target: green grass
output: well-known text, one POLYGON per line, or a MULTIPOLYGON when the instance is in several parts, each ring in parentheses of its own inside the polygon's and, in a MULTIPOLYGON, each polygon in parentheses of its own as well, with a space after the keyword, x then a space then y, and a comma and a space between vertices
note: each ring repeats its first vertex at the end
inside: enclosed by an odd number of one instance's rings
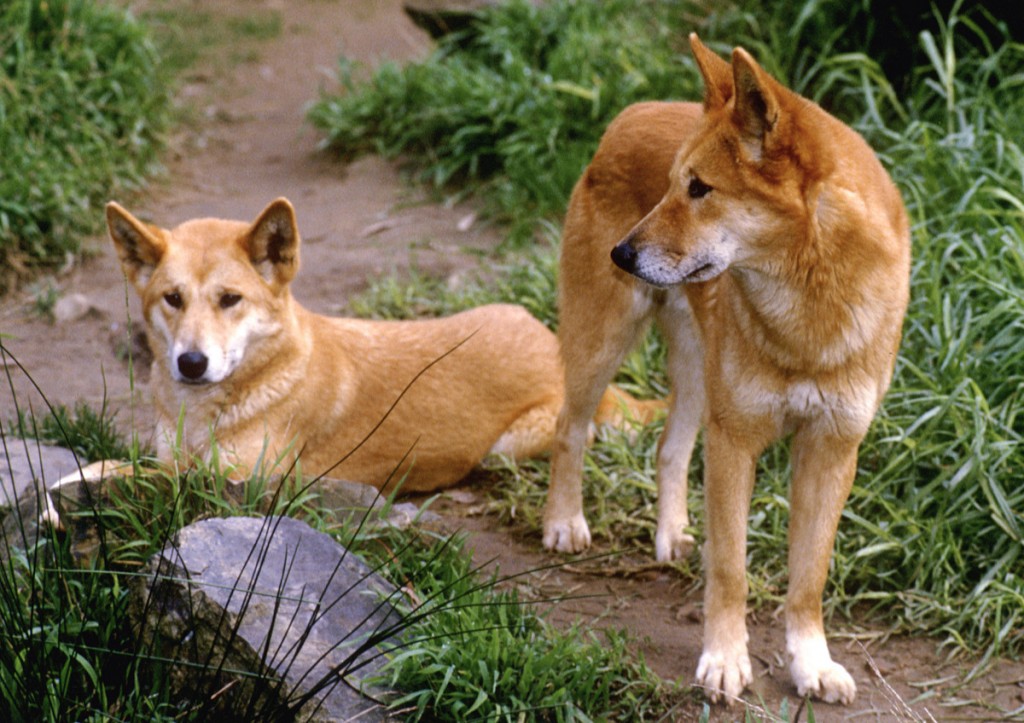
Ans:
MULTIPOLYGON (((871 4, 805 3, 761 7, 751 2, 725 9, 693 27, 719 51, 739 43, 753 49, 765 66, 854 125, 874 146, 904 194, 913 225, 912 298, 892 389, 861 451, 859 474, 841 525, 827 598, 832 612, 850 615, 869 606, 879 622, 907 631, 940 633, 958 650, 1019 655, 1024 647, 1024 357, 1024 47, 1003 33, 1001 20, 961 3, 948 14, 901 18, 912 31, 897 41, 862 21, 871 4)), ((423 64, 383 69, 362 85, 347 78, 341 95, 322 98, 311 117, 343 155, 373 150, 412 158, 424 179, 442 184, 461 180, 527 228, 542 226, 540 245, 506 256, 503 268, 456 293, 418 276, 408 281, 380 280, 351 308, 364 315, 410 316, 443 313, 492 300, 523 300, 553 327, 556 219, 568 199, 570 168, 581 169, 607 119, 622 105, 641 98, 699 97, 693 65, 678 49, 678 19, 664 26, 671 32, 636 38, 627 57, 613 18, 628 16, 632 23, 653 23, 649 4, 616 2, 599 23, 593 5, 563 0, 535 10, 520 6, 482 15, 476 35, 446 43, 423 64), (627 92, 604 96, 597 114, 578 104, 599 88, 620 88, 631 79, 646 79, 627 92), (551 60, 583 47, 594 49, 596 64, 578 62, 555 70, 551 60), (508 100, 527 98, 538 107, 518 115, 508 100), (510 186, 519 194, 518 211, 503 208, 510 186), (510 135, 520 144, 512 154, 497 153, 510 135), (516 162, 537 163, 524 182, 516 162)), ((654 428, 634 446, 617 434, 598 442, 587 458, 585 506, 599 545, 651 546, 654 523, 654 428)), ((756 603, 777 603, 785 592, 785 577, 777 552, 786 540, 788 453, 783 443, 760 462, 750 532, 751 579, 756 603)), ((541 461, 499 470, 495 508, 537 533, 548 467, 541 461)), ((653 334, 631 358, 621 377, 644 395, 664 393, 661 343, 653 334)), ((700 456, 691 474, 695 533, 701 532, 700 456)))
POLYGON ((516 593, 497 586, 505 581, 496 574, 484 580, 471 566, 460 540, 443 540, 429 549, 430 555, 394 560, 392 578, 413 580, 422 603, 403 612, 410 618, 423 616, 406 634, 407 645, 390 659, 385 673, 390 684, 403 692, 392 707, 406 712, 408 720, 432 719, 458 721, 514 721, 528 719, 559 721, 618 720, 625 721, 658 720, 673 700, 687 694, 669 688, 630 652, 628 637, 616 631, 588 632, 576 627, 556 633, 534 609, 535 602, 521 601, 516 593))
POLYGON ((136 187, 154 166, 168 118, 169 99, 165 77, 147 30, 124 10, 108 4, 77 0, 8 0, 0 8, 0 155, 3 159, 0 188, 0 293, 42 269, 64 264, 68 256, 79 252, 82 236, 96 229, 100 215, 95 211, 113 190, 136 187))
POLYGON ((209 4, 198 6, 184 6, 175 0, 152 0, 140 12, 140 18, 152 31, 162 64, 174 75, 186 75, 200 63, 204 64, 203 74, 206 80, 220 81, 224 70, 242 63, 253 62, 259 59, 262 44, 278 37, 284 32, 284 16, 280 10, 248 6, 241 11, 235 11, 228 7, 209 4))
POLYGON ((914 226, 912 297, 899 365, 882 415, 862 452, 862 483, 856 488, 844 534, 854 537, 841 543, 857 560, 845 580, 856 590, 874 586, 893 590, 887 605, 895 603, 905 619, 941 629, 960 645, 1010 653, 1024 650, 1024 459, 1024 419, 1019 412, 1024 396, 1024 154, 1019 144, 1024 135, 1024 45, 985 37, 968 18, 957 18, 920 38, 930 60, 917 74, 922 90, 905 101, 906 125, 861 128, 884 154, 905 196, 914 226))
POLYGON ((59 404, 41 419, 20 409, 17 419, 10 424, 8 434, 18 438, 34 439, 44 443, 65 447, 73 451, 82 458, 88 460, 113 459, 126 459, 132 456, 133 450, 130 444, 126 443, 122 433, 104 407, 97 411, 83 403, 78 403, 73 411, 59 404))
MULTIPOLYGON (((204 517, 272 513, 302 516, 323 527, 324 519, 309 494, 286 485, 279 494, 262 478, 253 478, 241 499, 230 492, 226 474, 214 466, 186 466, 177 474, 143 472, 131 480, 110 482, 118 501, 74 514, 96 526, 100 541, 98 548, 76 546, 73 535, 60 535, 46 529, 35 543, 26 529, 18 529, 5 519, 3 547, 11 552, 0 557, 0 715, 9 721, 121 720, 207 720, 206 707, 183 708, 170 696, 167 684, 171 668, 132 628, 128 608, 138 569, 182 527, 204 517)), ((80 421, 76 425, 63 425, 64 438, 75 449, 85 448, 109 428, 109 421, 98 421, 93 429, 80 421)), ((78 522, 69 518, 64 522, 74 527, 78 522)), ((7 436, 0 451, 6 454, 7 436)), ((137 448, 132 458, 141 459, 137 448)))
POLYGON ((552 329, 557 325, 555 302, 555 276, 557 269, 557 229, 549 228, 550 233, 530 250, 527 257, 520 256, 510 260, 498 260, 476 275, 472 275, 456 288, 449 287, 443 280, 424 275, 414 268, 403 280, 389 275, 369 280, 368 289, 349 300, 347 309, 357 316, 381 319, 410 319, 428 316, 449 315, 490 302, 517 303, 529 309, 532 314, 552 329))

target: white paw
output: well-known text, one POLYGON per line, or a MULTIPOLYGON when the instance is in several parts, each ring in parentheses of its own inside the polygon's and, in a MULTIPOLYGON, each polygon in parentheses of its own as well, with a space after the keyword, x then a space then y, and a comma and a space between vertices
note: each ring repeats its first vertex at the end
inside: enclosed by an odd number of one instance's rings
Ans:
POLYGON ((810 695, 828 703, 835 703, 852 704, 856 694, 856 685, 853 679, 843 666, 831 660, 812 668, 799 667, 795 659, 791 666, 791 674, 799 695, 804 696, 810 695))
POLYGON ((62 521, 49 493, 43 494, 43 506, 39 516, 38 522, 40 526, 47 527, 56 530, 64 530, 62 521))
POLYGON ((730 704, 738 700, 746 687, 753 679, 749 657, 743 649, 733 652, 724 654, 706 651, 702 655, 699 661, 696 676, 697 684, 705 689, 707 696, 716 703, 722 700, 730 704))
POLYGON ((63 524, 56 506, 52 496, 61 494, 60 487, 101 481, 108 477, 119 476, 130 476, 133 472, 133 467, 131 463, 112 460, 101 460, 87 465, 62 477, 56 482, 49 486, 48 491, 43 497, 39 518, 39 524, 58 530, 64 530, 63 524))
POLYGON ((670 532, 664 532, 660 530, 656 533, 655 542, 656 561, 661 562, 668 562, 683 559, 689 556, 695 545, 695 540, 693 536, 685 533, 680 529, 676 529, 670 532))
POLYGON ((562 553, 580 553, 591 546, 591 536, 588 525, 584 516, 580 514, 567 519, 551 520, 545 520, 543 542, 545 548, 562 553))
POLYGON ((790 666, 791 676, 800 696, 810 695, 826 702, 849 704, 853 702, 856 694, 856 685, 853 679, 843 666, 831 660, 824 637, 815 636, 789 640, 788 647, 792 659, 790 666))

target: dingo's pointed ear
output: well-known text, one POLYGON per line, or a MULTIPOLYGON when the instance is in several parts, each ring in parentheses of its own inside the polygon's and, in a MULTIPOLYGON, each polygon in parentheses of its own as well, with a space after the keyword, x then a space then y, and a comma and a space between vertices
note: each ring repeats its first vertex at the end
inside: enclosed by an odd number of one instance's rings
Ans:
POLYGON ((741 48, 735 48, 732 65, 736 97, 734 112, 734 118, 747 138, 747 146, 757 160, 770 144, 771 134, 775 130, 780 118, 780 107, 779 98, 781 86, 763 70, 749 54, 741 48))
POLYGON ((106 205, 106 217, 109 233, 117 251, 124 273, 137 289, 142 289, 148 282, 150 276, 167 249, 161 230, 143 223, 118 204, 112 201, 106 205))
POLYGON ((252 264, 264 279, 270 283, 285 285, 293 279, 298 270, 300 241, 294 209, 288 200, 282 197, 270 203, 261 213, 245 237, 244 242, 252 264))
POLYGON ((729 63, 716 54, 703 44, 696 33, 690 33, 689 39, 692 52, 704 81, 705 90, 704 99, 704 106, 706 110, 723 106, 733 95, 733 73, 729 63))

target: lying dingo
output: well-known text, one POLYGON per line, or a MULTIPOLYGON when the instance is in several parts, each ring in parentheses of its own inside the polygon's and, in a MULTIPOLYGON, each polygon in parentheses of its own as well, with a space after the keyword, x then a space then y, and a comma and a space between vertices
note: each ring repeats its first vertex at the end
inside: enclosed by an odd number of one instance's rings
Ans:
MULTIPOLYGON (((457 483, 488 454, 499 453, 522 459, 549 450, 562 397, 562 373, 556 336, 522 308, 512 305, 489 305, 441 319, 410 321, 375 321, 328 317, 310 312, 294 301, 289 285, 298 271, 300 238, 292 205, 278 198, 251 223, 213 219, 191 220, 169 231, 142 223, 116 203, 107 204, 107 223, 124 271, 141 298, 155 365, 151 385, 157 416, 158 457, 169 458, 181 419, 183 448, 187 454, 207 454, 212 436, 239 476, 246 476, 258 463, 281 460, 286 468, 298 455, 306 477, 324 474, 385 488, 400 484, 405 492, 436 490, 457 483)), ((621 423, 624 418, 648 420, 662 402, 639 402, 617 388, 608 388, 595 422, 621 423)))
POLYGON ((862 138, 818 106, 781 86, 741 48, 726 63, 691 35, 691 47, 705 84, 704 103, 645 103, 628 107, 608 128, 593 159, 574 189, 567 214, 560 265, 560 340, 566 378, 566 399, 558 423, 544 527, 546 547, 576 553, 591 544, 581 501, 581 462, 588 424, 608 383, 628 350, 653 318, 667 339, 674 397, 659 451, 659 508, 655 547, 659 561, 684 556, 694 541, 687 533, 687 470, 698 429, 705 428, 705 633, 697 677, 713 700, 738 697, 752 678, 745 625, 747 520, 756 461, 769 442, 792 434, 792 478, 789 563, 790 585, 786 603, 787 648, 798 693, 850 703, 856 686, 846 669, 831 660, 824 635, 821 600, 837 525, 856 472, 857 450, 889 385, 908 299, 910 248, 907 215, 896 187, 862 138))

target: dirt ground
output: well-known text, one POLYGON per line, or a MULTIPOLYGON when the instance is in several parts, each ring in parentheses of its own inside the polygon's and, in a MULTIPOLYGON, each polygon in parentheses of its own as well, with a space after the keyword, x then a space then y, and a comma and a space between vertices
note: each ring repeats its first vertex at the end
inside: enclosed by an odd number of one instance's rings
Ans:
MULTIPOLYGON (((165 161, 167 173, 140 196, 119 200, 139 216, 167 227, 200 215, 251 219, 274 197, 286 195, 296 207, 303 236, 302 269, 293 287, 298 300, 320 313, 344 313, 346 299, 374 277, 414 265, 426 273, 454 278, 479 266, 481 255, 499 244, 502 231, 479 221, 460 231, 474 210, 470 202, 440 204, 404 182, 396 165, 371 156, 347 165, 318 150, 318 134, 304 121, 304 111, 321 87, 330 87, 340 52, 371 65, 383 59, 408 60, 429 52, 430 40, 402 13, 400 0, 220 0, 200 5, 196 0, 148 0, 148 6, 192 6, 212 13, 214 22, 255 13, 281 13, 283 31, 271 40, 249 40, 246 54, 220 47, 204 49, 199 64, 184 78, 179 97, 191 117, 174 137, 165 161)), ((117 411, 121 430, 136 429, 145 444, 153 431, 144 378, 131 383, 123 354, 126 319, 141 319, 135 295, 127 290, 108 240, 99 238, 90 243, 91 254, 52 279, 62 298, 61 321, 54 322, 34 311, 33 294, 26 289, 0 302, 0 327, 7 347, 51 403, 106 403, 117 411)), ((876 626, 834 619, 830 625, 833 653, 854 675, 860 692, 852 707, 814 705, 815 720, 994 720, 1024 709, 1024 663, 1000 660, 967 685, 962 682, 977 661, 962 656, 950 662, 936 639, 888 636, 876 626)), ((574 599, 551 612, 555 622, 582 620, 585 624, 629 629, 650 666, 663 677, 685 683, 693 679, 701 642, 700 593, 693 581, 639 559, 615 562, 616 573, 573 566, 525 574, 514 582, 525 594, 547 597, 569 593, 574 599)), ((474 514, 487 489, 469 484, 435 505, 453 527, 467 530, 479 561, 495 560, 503 574, 527 572, 555 562, 541 549, 537 532, 525 536, 501 527, 494 518, 474 514)), ((751 652, 757 676, 747 701, 776 716, 787 698, 791 719, 799 704, 785 668, 782 627, 777 611, 762 610, 751 617, 751 652)), ((0 419, 11 419, 15 404, 38 411, 45 405, 32 383, 8 360, 13 386, 0 392, 0 419)), ((713 707, 713 720, 743 720, 744 709, 713 707)), ((693 720, 701 710, 697 703, 675 711, 672 720, 693 720)))

